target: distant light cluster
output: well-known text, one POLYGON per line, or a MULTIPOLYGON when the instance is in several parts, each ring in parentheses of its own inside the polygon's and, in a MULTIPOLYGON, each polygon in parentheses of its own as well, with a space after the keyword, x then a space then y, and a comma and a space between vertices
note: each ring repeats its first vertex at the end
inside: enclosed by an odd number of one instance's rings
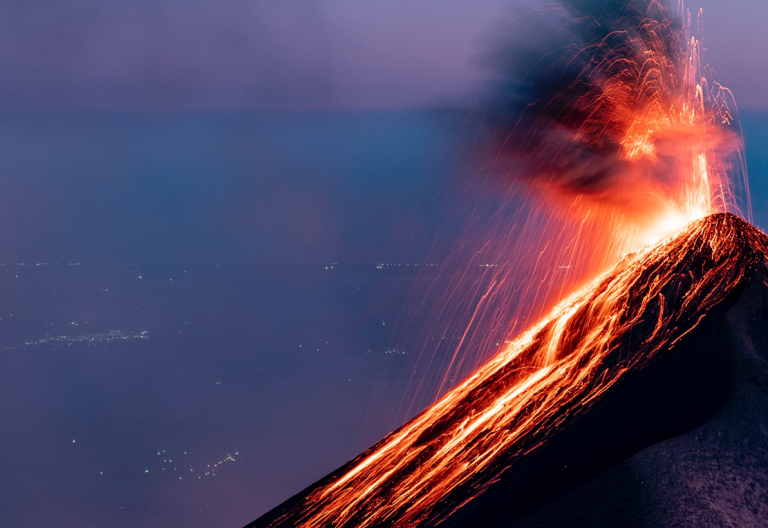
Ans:
POLYGON ((376 263, 376 269, 383 269, 386 267, 403 267, 401 266, 410 267, 410 266, 417 267, 438 267, 440 264, 422 263, 423 264, 415 263, 414 264, 408 263, 376 263))
MULTIPOLYGON (((15 266, 19 267, 24 266, 57 266, 61 265, 74 266, 79 266, 84 263, 76 262, 61 263, 55 262, 39 262, 35 263, 21 262, 0 262, 0 266, 15 266)), ((126 264, 119 264, 111 265, 111 267, 139 266, 138 264, 130 263, 126 264)), ((99 266, 99 264, 95 263, 90 263, 86 265, 99 266)))
MULTIPOLYGON (((192 453, 185 450, 182 455, 180 454, 172 457, 166 450, 161 449, 157 451, 157 456, 162 458, 160 471, 172 475, 182 481, 185 475, 188 478, 201 480, 206 477, 212 476, 216 476, 216 470, 226 463, 233 463, 237 460, 233 457, 240 455, 237 450, 234 455, 228 454, 212 463, 205 464, 201 470, 199 465, 193 464, 190 460, 192 453)), ((144 467, 144 473, 150 473, 149 467, 144 467)))
POLYGON ((33 341, 26 342, 21 345, 3 348, 3 351, 43 345, 51 343, 71 345, 77 343, 106 343, 123 340, 142 339, 149 339, 149 331, 133 332, 125 332, 118 330, 108 332, 103 332, 86 335, 76 336, 65 336, 67 335, 48 337, 33 341))

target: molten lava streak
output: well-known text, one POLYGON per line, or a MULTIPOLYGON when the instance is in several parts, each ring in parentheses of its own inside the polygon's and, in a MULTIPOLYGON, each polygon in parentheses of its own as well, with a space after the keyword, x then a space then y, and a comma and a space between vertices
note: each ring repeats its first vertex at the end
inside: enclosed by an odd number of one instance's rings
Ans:
POLYGON ((600 16, 586 16, 569 6, 554 4, 543 9, 570 21, 568 35, 581 43, 548 51, 521 80, 509 104, 519 108, 510 127, 499 127, 497 161, 514 185, 533 190, 554 216, 562 209, 576 227, 569 252, 626 254, 616 265, 560 303, 439 401, 281 510, 256 526, 348 527, 433 526, 446 521, 475 500, 623 381, 629 373, 640 371, 669 352, 746 282, 756 266, 765 266, 766 238, 730 214, 716 214, 739 210, 736 195, 746 192, 746 180, 737 183, 729 174, 744 171, 730 92, 706 80, 710 72, 701 62, 701 45, 690 33, 689 16, 677 22, 659 2, 609 3, 600 16), (584 236, 586 221, 593 236, 584 236))
POLYGON ((747 283, 757 267, 766 267, 766 237, 732 215, 722 214, 695 221, 675 236, 629 256, 582 291, 573 294, 440 401, 358 457, 275 521, 272 525, 314 527, 435 526, 479 496, 561 428, 576 419, 631 372, 645 368, 663 354, 674 353, 675 345, 719 308, 739 287, 747 283))

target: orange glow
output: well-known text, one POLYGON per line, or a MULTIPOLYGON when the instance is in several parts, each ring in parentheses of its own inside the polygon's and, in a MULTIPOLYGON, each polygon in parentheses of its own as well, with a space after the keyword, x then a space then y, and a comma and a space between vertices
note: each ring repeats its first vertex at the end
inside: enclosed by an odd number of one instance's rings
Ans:
MULTIPOLYGON (((351 462, 346 470, 308 495, 273 525, 312 527, 434 526, 481 494, 519 458, 541 446, 559 428, 582 413, 630 372, 641 368, 676 344, 745 280, 757 257, 744 255, 751 243, 765 249, 762 239, 739 240, 735 217, 712 214, 730 212, 749 214, 749 200, 739 135, 730 130, 735 110, 730 92, 708 79, 710 71, 701 61, 701 44, 690 31, 690 16, 676 29, 659 2, 648 3, 650 12, 633 35, 622 35, 621 46, 633 46, 631 56, 643 58, 632 63, 614 49, 614 33, 574 55, 585 53, 595 58, 579 80, 585 87, 573 104, 588 117, 573 127, 542 133, 550 150, 524 153, 528 186, 512 191, 538 201, 540 212, 530 217, 506 260, 530 260, 531 275, 520 281, 515 293, 530 311, 547 304, 553 296, 563 299, 521 334, 506 311, 490 311, 488 302, 507 287, 512 271, 498 270, 480 305, 471 308, 471 325, 488 318, 508 326, 510 334, 518 334, 499 347, 464 331, 440 387, 447 390, 449 377, 464 359, 458 354, 461 346, 494 348, 495 355, 422 413, 351 462), (556 146, 566 142, 592 145, 608 135, 620 138, 610 158, 621 176, 590 192, 553 172, 556 146), (594 278, 586 284, 575 274, 554 275, 573 267, 594 278), (682 257, 693 254, 704 259, 695 266, 682 257)), ((596 169, 568 161, 568 170, 596 169)))

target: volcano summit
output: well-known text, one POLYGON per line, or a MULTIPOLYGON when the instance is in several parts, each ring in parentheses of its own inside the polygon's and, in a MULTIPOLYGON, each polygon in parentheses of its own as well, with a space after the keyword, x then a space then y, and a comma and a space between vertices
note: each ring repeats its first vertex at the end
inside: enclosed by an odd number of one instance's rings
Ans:
POLYGON ((252 523, 248 527, 499 526, 764 526, 768 520, 768 376, 768 237, 732 214, 716 214, 692 223, 673 236, 625 258, 611 270, 555 307, 553 311, 442 399, 353 460, 252 523))

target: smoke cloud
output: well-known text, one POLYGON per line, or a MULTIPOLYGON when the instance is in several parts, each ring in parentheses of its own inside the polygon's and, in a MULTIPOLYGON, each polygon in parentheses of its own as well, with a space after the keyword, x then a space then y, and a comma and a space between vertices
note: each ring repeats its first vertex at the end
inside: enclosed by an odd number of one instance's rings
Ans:
POLYGON ((740 137, 732 95, 718 84, 711 69, 702 61, 700 45, 690 37, 688 13, 675 16, 671 9, 655 0, 621 1, 580 1, 565 4, 549 4, 517 17, 511 41, 504 44, 494 58, 500 80, 485 112, 491 119, 493 155, 498 157, 496 167, 508 181, 527 184, 567 199, 578 196, 594 203, 639 209, 648 205, 640 196, 665 194, 679 187, 681 166, 691 166, 699 153, 717 153, 720 160, 735 152, 737 158, 706 170, 728 172, 739 159, 740 137))

